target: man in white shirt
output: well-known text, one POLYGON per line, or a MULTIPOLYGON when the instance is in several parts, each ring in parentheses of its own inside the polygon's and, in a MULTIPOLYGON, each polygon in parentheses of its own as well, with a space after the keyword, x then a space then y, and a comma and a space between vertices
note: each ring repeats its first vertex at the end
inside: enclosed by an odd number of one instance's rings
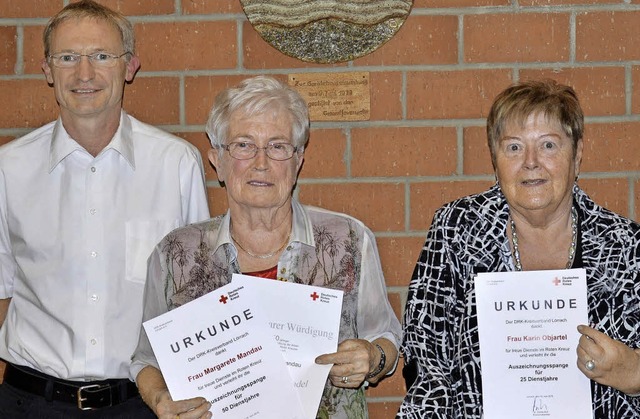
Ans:
POLYGON ((139 67, 132 25, 121 15, 90 0, 71 3, 49 21, 44 33, 45 55, 42 66, 48 83, 53 86, 60 111, 60 118, 0 148, 0 344, 0 357, 8 363, 0 390, 0 418, 55 418, 94 417, 140 418, 155 417, 140 398, 133 382, 129 380, 129 362, 138 340, 147 259, 156 243, 173 228, 209 218, 202 162, 197 149, 181 139, 133 119, 122 110, 123 85, 132 80, 139 67))

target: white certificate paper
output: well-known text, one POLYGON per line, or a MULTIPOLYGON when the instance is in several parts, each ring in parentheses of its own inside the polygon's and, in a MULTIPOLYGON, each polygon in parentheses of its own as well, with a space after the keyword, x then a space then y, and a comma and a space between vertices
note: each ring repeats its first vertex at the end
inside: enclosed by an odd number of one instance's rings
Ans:
POLYGON ((315 358, 321 354, 332 353, 337 350, 343 295, 342 291, 315 286, 311 286, 234 274, 232 284, 242 285, 249 298, 253 299, 252 305, 261 304, 267 313, 270 330, 281 350, 302 403, 306 418, 315 419, 326 380, 332 365, 319 365, 314 362, 315 358))
POLYGON ((298 396, 279 348, 270 332, 266 315, 260 305, 255 305, 254 299, 247 298, 242 287, 235 284, 229 284, 153 319, 143 323, 173 400, 178 400, 202 396, 211 402, 213 417, 238 419, 253 418, 276 418, 299 419, 304 417, 298 396))
POLYGON ((488 273, 478 274, 475 280, 476 300, 481 358, 484 419, 538 418, 553 419, 583 419, 592 417, 590 386, 589 380, 576 367, 576 350, 580 336, 576 329, 579 324, 588 324, 586 278, 585 269, 488 273))

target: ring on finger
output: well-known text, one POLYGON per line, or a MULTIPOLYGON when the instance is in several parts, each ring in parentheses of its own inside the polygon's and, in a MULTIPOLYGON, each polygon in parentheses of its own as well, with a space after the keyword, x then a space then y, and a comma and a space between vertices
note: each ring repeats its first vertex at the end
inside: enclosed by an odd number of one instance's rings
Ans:
POLYGON ((595 363, 594 360, 590 360, 585 363, 585 368, 590 371, 593 371, 595 367, 595 363))
POLYGON ((341 380, 341 381, 343 384, 347 384, 349 380, 348 376, 343 376, 341 380))

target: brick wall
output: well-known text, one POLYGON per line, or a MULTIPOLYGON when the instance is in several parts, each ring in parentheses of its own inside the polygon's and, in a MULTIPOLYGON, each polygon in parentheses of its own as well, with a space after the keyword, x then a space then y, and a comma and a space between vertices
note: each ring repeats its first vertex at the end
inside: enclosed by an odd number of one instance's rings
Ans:
MULTIPOLYGON (((125 107, 132 115, 189 139, 205 153, 209 144, 202 130, 216 91, 247 76, 265 73, 286 79, 288 73, 369 71, 371 79, 371 120, 362 122, 325 122, 312 124, 312 135, 297 193, 303 202, 353 214, 376 232, 392 305, 401 314, 411 273, 435 208, 452 199, 485 189, 494 182, 484 134, 485 117, 494 96, 513 81, 534 77, 550 77, 575 86, 586 112, 586 143, 580 184, 600 203, 630 218, 640 219, 640 6, 640 0, 415 0, 413 11, 398 34, 374 53, 348 63, 329 65, 310 64, 285 56, 266 44, 248 23, 238 0, 103 0, 130 17, 135 24, 142 67, 134 83, 126 88, 125 107)), ((40 70, 42 29, 47 19, 69 0, 0 0, 0 96, 5 106, 0 115, 0 143, 7 142, 56 117, 57 106, 40 70)), ((406 389, 399 373, 369 391, 371 418, 392 418, 406 389)), ((211 167, 206 168, 212 213, 221 213, 227 204, 211 167)))

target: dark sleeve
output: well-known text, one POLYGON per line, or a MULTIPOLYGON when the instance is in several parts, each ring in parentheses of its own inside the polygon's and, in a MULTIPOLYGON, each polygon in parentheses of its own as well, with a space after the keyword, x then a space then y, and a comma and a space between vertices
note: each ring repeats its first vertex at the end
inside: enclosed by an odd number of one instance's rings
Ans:
POLYGON ((452 384, 454 338, 457 334, 455 316, 456 291, 453 277, 450 250, 450 238, 447 233, 453 234, 451 230, 446 228, 440 216, 436 214, 425 243, 414 270, 410 284, 404 318, 404 338, 402 348, 409 374, 414 373, 416 378, 410 388, 398 415, 399 418, 425 418, 448 419, 453 417, 452 384))

